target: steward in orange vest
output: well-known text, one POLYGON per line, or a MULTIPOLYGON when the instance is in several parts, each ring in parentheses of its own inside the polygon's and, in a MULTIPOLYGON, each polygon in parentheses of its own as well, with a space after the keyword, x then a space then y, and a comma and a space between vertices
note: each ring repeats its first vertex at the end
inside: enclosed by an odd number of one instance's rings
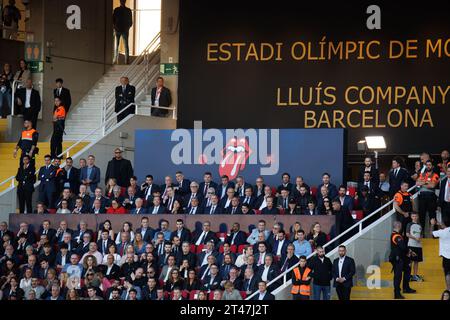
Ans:
POLYGON ((51 138, 50 153, 52 160, 62 153, 62 147, 63 137, 65 125, 65 120, 66 114, 65 107, 61 103, 60 97, 55 97, 55 110, 53 116, 53 120, 54 128, 53 133, 51 138))
POLYGON ((294 300, 309 300, 311 295, 311 275, 310 277, 311 269, 306 266, 307 262, 306 256, 300 256, 299 261, 299 266, 293 269, 291 277, 292 281, 292 287, 291 292, 294 300))
POLYGON ((16 146, 13 156, 16 158, 19 149, 22 151, 20 160, 19 167, 23 165, 23 157, 26 155, 30 156, 30 165, 35 168, 35 155, 38 154, 38 150, 37 146, 39 134, 38 134, 37 130, 34 129, 30 120, 24 120, 24 129, 21 134, 21 136, 16 146))

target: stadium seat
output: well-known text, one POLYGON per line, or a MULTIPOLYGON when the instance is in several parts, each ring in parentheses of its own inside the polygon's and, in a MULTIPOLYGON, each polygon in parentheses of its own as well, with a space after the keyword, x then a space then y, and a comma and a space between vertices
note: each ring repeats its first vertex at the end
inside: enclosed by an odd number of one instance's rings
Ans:
POLYGON ((348 187, 348 189, 347 194, 351 196, 351 197, 355 197, 356 193, 356 188, 354 187, 348 187))
POLYGON ((280 209, 279 210, 279 214, 281 215, 285 215, 285 210, 286 209, 282 208, 280 209))
POLYGON ((311 190, 311 195, 314 197, 318 196, 317 195, 317 190, 318 192, 317 187, 312 187, 310 188, 311 190))
POLYGON ((202 244, 198 245, 196 248, 196 252, 197 254, 202 252, 202 251, 204 247, 204 245, 202 244))
POLYGON ((190 247, 190 252, 195 254, 196 252, 196 248, 195 244, 191 244, 190 247))
POLYGON ((210 291, 212 292, 209 292, 208 296, 208 300, 213 300, 214 295, 214 291, 210 291))
POLYGON ((244 249, 245 249, 245 246, 247 245, 239 245, 238 248, 238 250, 237 250, 239 254, 242 254, 244 249))
POLYGON ((189 300, 196 300, 196 297, 200 291, 201 290, 193 290, 189 292, 189 300))
POLYGON ((255 213, 256 215, 260 215, 261 214, 261 210, 256 210, 255 208, 255 213))
POLYGON ((56 214, 56 211, 58 210, 54 209, 49 209, 51 208, 47 209, 49 214, 56 214))
POLYGON ((217 232, 216 235, 218 239, 222 241, 222 237, 224 241, 225 237, 226 239, 227 234, 223 232, 217 232))
POLYGON ((238 252, 237 251, 237 246, 235 245, 231 245, 230 247, 230 251, 234 253, 238 252))
POLYGON ((185 299, 188 299, 189 297, 189 291, 187 290, 182 290, 181 295, 182 293, 182 297, 185 299))
POLYGON ((244 299, 245 300, 247 296, 247 292, 245 291, 240 291, 240 294, 243 300, 244 299))
POLYGON ((362 210, 353 210, 352 213, 352 217, 353 215, 354 219, 358 220, 362 220, 364 216, 364 214, 362 210))

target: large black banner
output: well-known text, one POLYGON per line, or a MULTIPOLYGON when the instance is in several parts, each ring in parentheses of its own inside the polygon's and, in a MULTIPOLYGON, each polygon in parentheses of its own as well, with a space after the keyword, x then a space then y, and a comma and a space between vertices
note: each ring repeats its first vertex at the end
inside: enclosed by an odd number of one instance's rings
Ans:
POLYGON ((436 152, 448 147, 450 76, 450 1, 431 1, 418 4, 408 1, 393 1, 386 3, 359 1, 336 1, 331 4, 319 1, 297 1, 279 0, 270 2, 231 0, 221 2, 202 0, 181 0, 180 5, 180 34, 179 127, 192 128, 194 120, 203 120, 203 128, 234 128, 346 128, 348 132, 348 151, 355 154, 358 141, 368 135, 383 135, 386 139, 388 153, 415 153, 425 150, 436 152))

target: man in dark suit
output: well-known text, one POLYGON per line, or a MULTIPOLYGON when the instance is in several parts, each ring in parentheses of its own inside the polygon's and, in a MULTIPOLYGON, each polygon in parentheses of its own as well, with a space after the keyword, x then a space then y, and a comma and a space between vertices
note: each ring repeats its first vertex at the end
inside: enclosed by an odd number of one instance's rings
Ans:
POLYGON ((223 210, 219 203, 218 196, 216 195, 211 195, 210 198, 210 206, 208 206, 204 207, 203 212, 205 214, 221 214, 225 212, 223 210))
POLYGON ((71 104, 72 103, 70 90, 64 87, 63 86, 63 78, 59 78, 55 80, 55 86, 56 86, 53 92, 55 98, 59 97, 62 103, 62 104, 65 108, 66 114, 67 114, 70 108, 71 104))
POLYGON ((258 293, 250 300, 275 300, 275 296, 267 291, 267 283, 268 282, 260 280, 258 284, 258 293))
POLYGON ((95 156, 91 155, 89 155, 87 159, 87 166, 82 168, 81 167, 80 176, 80 182, 90 188, 91 193, 94 193, 100 180, 101 173, 99 168, 95 165, 95 156))
POLYGON ((185 195, 183 199, 183 203, 182 204, 184 209, 189 208, 190 208, 192 199, 197 198, 200 204, 203 200, 203 195, 199 190, 199 185, 197 182, 193 181, 190 184, 190 191, 186 194, 185 195))
POLYGON ((108 199, 107 198, 103 196, 102 192, 103 192, 101 188, 97 187, 95 190, 94 194, 91 198, 91 201, 89 205, 88 212, 90 213, 104 213, 106 209, 105 209, 108 203, 108 199), (95 205, 96 201, 100 203, 97 209, 96 205, 95 205), (99 212, 96 212, 96 210, 99 210, 99 212))
POLYGON ((379 172, 377 168, 375 166, 371 158, 371 157, 366 156, 364 160, 364 165, 360 168, 358 178, 358 183, 362 183, 364 180, 364 173, 369 172, 371 177, 370 181, 375 185, 379 186, 379 172))
POLYGON ((220 288, 220 284, 222 280, 221 275, 220 277, 219 269, 218 265, 214 264, 213 263, 210 267, 210 274, 204 277, 202 290, 211 291, 213 291, 220 288))
POLYGON ((251 268, 246 268, 244 271, 244 281, 242 286, 242 290, 246 292, 248 296, 249 295, 256 291, 258 287, 259 278, 254 274, 254 270, 251 268))
POLYGON ((293 189, 283 188, 283 187, 278 189, 279 191, 279 195, 277 199, 277 202, 276 207, 279 209, 283 209, 287 211, 289 209, 290 191, 293 189))
POLYGON ((227 175, 223 175, 221 178, 221 184, 217 186, 216 194, 218 195, 219 199, 219 201, 226 197, 228 188, 235 188, 235 186, 234 182, 230 181, 229 182, 229 178, 227 175))
POLYGON ((235 221, 232 226, 230 234, 226 237, 225 242, 231 245, 235 245, 237 248, 238 246, 246 244, 246 240, 247 236, 244 232, 240 230, 240 224, 236 222, 235 221))
MULTIPOLYGON (((295 254, 295 249, 294 245, 290 243, 290 244, 287 245, 286 253, 280 257, 278 265, 280 271, 282 273, 286 271, 298 263, 299 259, 295 254)), ((292 275, 288 273, 288 278, 292 275)))
POLYGON ((146 243, 151 243, 152 240, 154 236, 154 229, 151 228, 149 224, 149 220, 147 216, 146 218, 145 216, 141 218, 141 225, 137 230, 136 228, 136 233, 141 233, 143 241, 148 242, 146 243))
POLYGON ((238 176, 236 179, 235 191, 237 195, 237 196, 242 197, 240 196, 245 196, 245 190, 250 187, 252 187, 249 183, 245 182, 244 177, 242 176, 238 176))
POLYGON ((191 240, 191 234, 189 230, 185 227, 184 222, 182 219, 177 219, 176 224, 176 230, 175 230, 171 233, 170 240, 173 241, 173 239, 176 235, 179 238, 181 243, 188 242, 192 241, 191 240))
POLYGON ((333 277, 332 274, 332 263, 330 259, 325 256, 325 250, 320 246, 316 246, 316 255, 310 259, 309 263, 309 267, 311 270, 311 277, 313 280, 313 292, 314 300, 320 300, 321 295, 323 296, 323 300, 330 300, 330 284, 333 277))
MULTIPOLYGON (((152 106, 161 107, 170 107, 172 103, 172 99, 170 90, 164 86, 164 80, 162 77, 158 77, 156 81, 156 87, 152 88, 151 93, 151 102, 152 106)), ((151 114, 154 116, 166 116, 168 113, 168 109, 152 108, 151 114)))
POLYGON ((212 180, 212 173, 210 172, 206 172, 204 173, 203 182, 200 183, 199 187, 199 191, 205 198, 207 195, 208 190, 210 187, 214 188, 215 192, 217 192, 218 188, 218 184, 213 181, 212 180))
POLYGON ((398 190, 400 190, 401 183, 404 181, 409 181, 410 177, 408 171, 405 169, 401 167, 401 159, 397 157, 392 160, 392 168, 390 172, 389 173, 389 180, 390 186, 389 193, 392 198, 398 190))
POLYGON ((256 197, 253 194, 253 187, 247 187, 244 192, 245 195, 241 197, 240 196, 240 201, 243 205, 245 203, 249 205, 251 207, 249 208, 254 208, 254 205, 256 201, 256 197))
POLYGON ((119 266, 114 263, 114 257, 112 254, 108 254, 106 261, 106 264, 102 264, 100 267, 101 272, 103 273, 108 280, 119 280, 119 279, 121 275, 121 270, 119 266))
POLYGON ((50 220, 44 220, 42 223, 42 224, 39 229, 38 234, 39 236, 44 235, 46 235, 48 240, 50 244, 54 244, 56 241, 57 240, 56 235, 56 231, 53 227, 52 229, 51 226, 50 220))
POLYGON ((351 289, 353 285, 353 277, 356 271, 355 261, 351 258, 346 255, 346 247, 340 244, 338 251, 339 257, 333 261, 333 266, 332 273, 334 282, 334 286, 338 295, 339 300, 350 300, 351 293, 351 289))
MULTIPOLYGON (((287 240, 285 231, 281 229, 281 230, 278 231, 277 235, 277 239, 273 241, 272 248, 272 254, 279 257, 284 256, 287 254, 287 248, 289 244, 288 238, 287 240)), ((268 238, 271 239, 271 237, 268 238)))
POLYGON ((26 79, 25 87, 17 90, 15 100, 16 98, 18 108, 23 115, 25 120, 30 120, 34 129, 37 129, 37 123, 38 115, 41 109, 41 100, 40 96, 39 91, 33 89, 33 84, 31 79, 26 79))
POLYGON ((45 165, 41 167, 38 174, 38 178, 40 182, 39 189, 39 201, 43 202, 48 208, 54 208, 54 195, 56 190, 55 181, 56 172, 57 168, 51 164, 51 155, 45 155, 44 159, 45 165))
POLYGON ((160 191, 160 189, 158 185, 153 183, 153 176, 151 175, 147 175, 145 179, 145 181, 141 186, 141 193, 143 198, 145 202, 145 207, 148 208, 150 207, 153 201, 153 194, 160 191))
POLYGON ((324 173, 322 176, 322 184, 320 184, 317 188, 317 190, 321 190, 322 185, 323 186, 326 186, 328 190, 328 196, 330 199, 334 199, 338 195, 338 191, 336 185, 332 184, 330 181, 331 176, 330 175, 329 173, 324 173))
POLYGON ((117 123, 121 122, 125 118, 130 114, 135 114, 135 106, 128 105, 135 102, 135 87, 129 84, 129 80, 128 77, 121 77, 120 80, 121 85, 116 87, 115 92, 115 100, 116 98, 115 107, 115 112, 118 113, 124 109, 128 106, 129 107, 120 114, 117 115, 117 123))
POLYGON ((240 202, 238 197, 236 196, 232 198, 230 207, 229 205, 224 211, 224 213, 229 214, 242 214, 242 212, 240 202))
POLYGON ((264 189, 266 185, 264 183, 263 177, 259 176, 256 180, 255 182, 255 186, 253 188, 253 195, 256 197, 254 198, 259 198, 259 197, 264 195, 264 189))
POLYGON ((97 240, 97 246, 98 250, 103 256, 109 253, 109 248, 111 245, 115 245, 115 242, 109 238, 109 234, 108 230, 102 230, 101 234, 101 238, 97 240))
POLYGON ((64 168, 65 173, 62 178, 62 184, 63 184, 61 189, 66 188, 70 188, 72 194, 77 194, 79 190, 80 176, 80 170, 74 167, 73 166, 73 160, 70 156, 66 160, 66 164, 64 168))
POLYGON ((147 214, 148 212, 147 208, 143 207, 144 202, 143 199, 138 197, 138 198, 135 199, 134 204, 135 207, 130 210, 130 214, 147 214))
MULTIPOLYGON (((264 258, 264 263, 259 266, 257 271, 256 273, 258 277, 262 280, 267 282, 268 283, 278 276, 280 273, 278 266, 274 263, 272 254, 266 254, 264 258)), ((269 287, 269 291, 271 291, 277 287, 280 283, 277 281, 269 287)))
POLYGON ((153 205, 149 207, 148 212, 148 214, 162 214, 167 212, 167 208, 162 204, 161 205, 161 200, 160 196, 154 196, 153 199, 153 205))
MULTIPOLYGON (((336 231, 336 235, 338 235, 342 233, 353 225, 354 221, 352 216, 349 210, 344 207, 342 207, 340 202, 339 199, 335 198, 332 202, 332 212, 333 214, 336 218, 335 227, 336 231)), ((341 238, 341 243, 348 239, 352 236, 353 231, 349 231, 347 234, 342 237, 341 238)))
POLYGON ((361 193, 361 188, 365 185, 368 189, 369 194, 373 195, 374 197, 379 198, 381 195, 381 191, 378 183, 374 183, 372 180, 372 178, 370 172, 365 172, 363 176, 363 180, 362 182, 358 184, 358 188, 359 196, 361 193))
POLYGON ((26 213, 32 213, 32 197, 34 190, 34 185, 36 181, 35 169, 30 163, 30 159, 29 155, 24 155, 23 160, 23 165, 20 166, 16 175, 16 179, 18 182, 17 190, 17 194, 19 202, 19 213, 25 213, 25 205, 27 210, 26 213))
POLYGON ((67 223, 65 220, 61 220, 63 221, 60 221, 59 226, 57 230, 57 232, 55 236, 58 243, 59 244, 63 242, 64 233, 68 233, 68 234, 72 235, 73 232, 74 231, 69 228, 68 229, 67 223))
POLYGON ((354 199, 349 195, 347 195, 347 189, 344 185, 340 185, 342 186, 339 186, 338 195, 338 199, 340 200, 341 204, 341 206, 346 208, 351 212, 353 209, 354 199))
POLYGON ((181 171, 177 171, 175 175, 177 183, 175 187, 176 189, 176 194, 181 197, 183 197, 188 194, 190 193, 190 188, 191 182, 190 180, 185 178, 184 175, 181 171))
POLYGON ((445 178, 441 180, 439 196, 438 203, 441 209, 442 217, 444 221, 444 217, 450 218, 450 165, 446 170, 446 176, 445 178))
POLYGON ((214 232, 210 230, 211 225, 209 221, 204 221, 202 230, 196 233, 192 240, 192 243, 196 245, 205 244, 206 244, 211 241, 216 245, 218 244, 219 240, 214 232))

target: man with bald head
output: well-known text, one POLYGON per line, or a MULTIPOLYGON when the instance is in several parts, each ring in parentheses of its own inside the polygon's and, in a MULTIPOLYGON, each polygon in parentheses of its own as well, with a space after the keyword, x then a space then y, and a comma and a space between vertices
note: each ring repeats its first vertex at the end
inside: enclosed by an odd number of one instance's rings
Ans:
POLYGON ((37 129, 37 121, 38 115, 41 109, 41 100, 39 92, 33 88, 33 83, 31 79, 27 79, 25 83, 25 87, 17 90, 15 98, 18 108, 20 112, 24 116, 24 120, 30 120, 34 129, 37 129))

